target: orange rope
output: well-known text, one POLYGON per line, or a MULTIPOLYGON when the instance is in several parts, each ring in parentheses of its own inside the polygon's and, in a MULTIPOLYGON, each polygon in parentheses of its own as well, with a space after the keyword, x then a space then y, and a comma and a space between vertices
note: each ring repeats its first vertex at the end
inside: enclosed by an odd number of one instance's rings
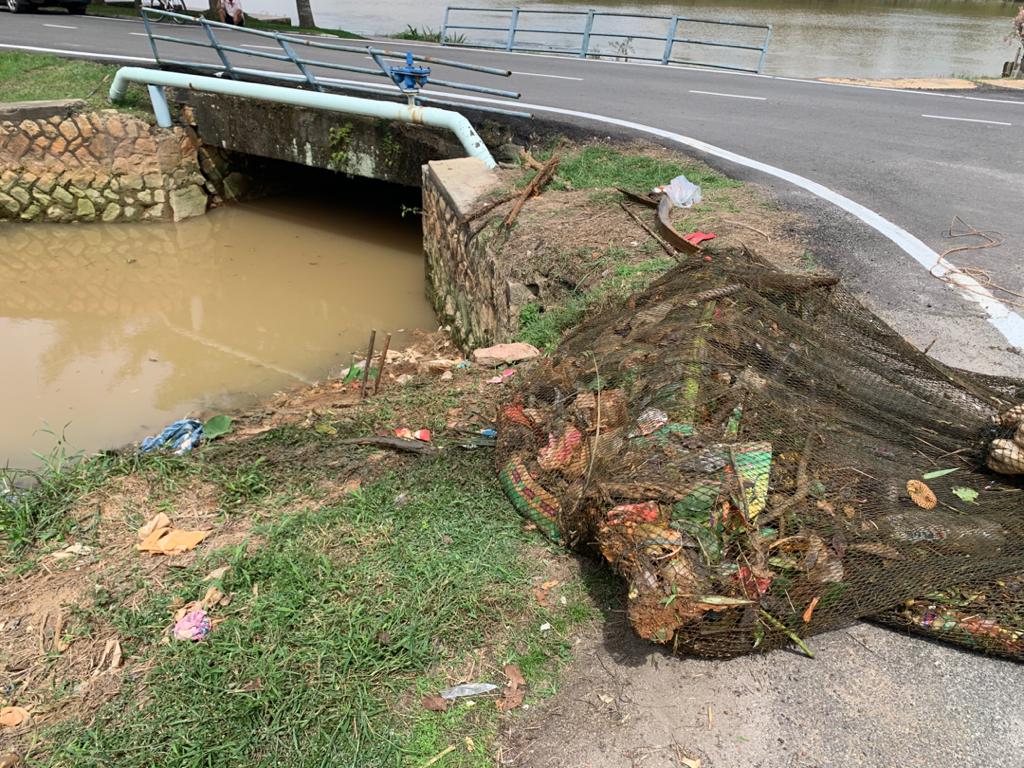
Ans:
POLYGON ((936 274, 935 270, 940 267, 947 256, 954 253, 987 249, 1001 246, 1006 240, 1000 232, 980 230, 966 223, 958 216, 954 216, 950 225, 946 236, 950 239, 971 238, 980 238, 982 242, 977 242, 953 246, 944 250, 929 271, 932 276, 947 283, 977 295, 985 295, 983 291, 962 286, 951 277, 958 274, 972 279, 1002 302, 1017 308, 1024 308, 1024 294, 1005 287, 997 283, 988 270, 974 266, 957 267, 953 265, 943 274, 936 274))

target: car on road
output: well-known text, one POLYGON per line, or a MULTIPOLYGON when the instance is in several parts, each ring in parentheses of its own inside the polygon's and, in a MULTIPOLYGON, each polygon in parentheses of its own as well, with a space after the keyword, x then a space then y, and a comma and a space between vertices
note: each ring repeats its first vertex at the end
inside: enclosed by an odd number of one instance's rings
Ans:
POLYGON ((0 0, 0 9, 5 8, 12 13, 26 13, 44 7, 57 7, 64 8, 71 14, 81 15, 85 13, 90 0, 0 0))

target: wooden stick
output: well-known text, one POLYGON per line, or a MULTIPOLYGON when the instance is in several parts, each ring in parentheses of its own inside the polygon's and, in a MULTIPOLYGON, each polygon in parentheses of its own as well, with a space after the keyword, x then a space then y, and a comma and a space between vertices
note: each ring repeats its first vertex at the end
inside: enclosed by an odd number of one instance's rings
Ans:
POLYGON ((656 240, 666 253, 676 261, 681 263, 682 259, 679 253, 665 240, 633 212, 620 200, 619 205, 640 227, 656 240))
POLYGON ((455 745, 449 745, 448 747, 437 754, 421 766, 421 768, 427 768, 437 762, 451 752, 455 750, 455 745))
POLYGON ((386 337, 377 374, 374 382, 373 395, 376 395, 378 392, 383 372, 387 359, 387 355, 389 348, 392 335, 389 331, 386 336, 386 337))
POLYGON ((469 222, 489 212, 499 206, 516 198, 521 193, 517 192, 513 192, 502 196, 484 204, 466 216, 464 221, 469 222))
POLYGON ((516 219, 528 199, 537 194, 550 182, 560 161, 559 157, 553 156, 524 188, 502 223, 502 227, 509 228, 516 219))
POLYGON ((346 444, 369 445, 412 453, 429 455, 438 453, 438 449, 425 442, 394 437, 380 436, 371 436, 361 438, 347 439, 339 441, 346 444))
POLYGON ((361 386, 361 392, 360 399, 364 399, 366 395, 368 377, 374 350, 376 329, 372 329, 370 335, 368 348, 364 364, 361 386))

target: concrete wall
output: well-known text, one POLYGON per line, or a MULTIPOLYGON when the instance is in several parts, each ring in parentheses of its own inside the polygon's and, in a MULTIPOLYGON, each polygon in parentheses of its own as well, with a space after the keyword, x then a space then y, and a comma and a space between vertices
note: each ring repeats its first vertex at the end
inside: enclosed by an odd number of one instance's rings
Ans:
POLYGON ((4 119, 0 124, 0 219, 31 221, 91 221, 180 220, 206 211, 209 188, 201 172, 198 155, 199 143, 195 133, 188 128, 160 129, 132 115, 110 110, 77 113, 64 102, 50 104, 4 105, 4 119))
POLYGON ((486 169, 480 161, 473 158, 460 158, 455 160, 429 162, 422 170, 423 222, 428 295, 441 322, 450 326, 455 341, 465 349, 509 340, 518 328, 521 309, 536 297, 507 263, 501 262, 487 243, 474 234, 474 222, 466 218, 497 189, 496 175, 486 169))

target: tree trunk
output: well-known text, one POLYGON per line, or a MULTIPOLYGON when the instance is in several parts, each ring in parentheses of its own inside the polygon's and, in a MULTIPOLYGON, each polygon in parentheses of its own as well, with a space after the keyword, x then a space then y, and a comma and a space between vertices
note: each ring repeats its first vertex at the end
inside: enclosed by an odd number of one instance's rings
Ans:
POLYGON ((296 0, 296 4, 299 27, 312 28, 316 26, 311 7, 310 0, 296 0))

